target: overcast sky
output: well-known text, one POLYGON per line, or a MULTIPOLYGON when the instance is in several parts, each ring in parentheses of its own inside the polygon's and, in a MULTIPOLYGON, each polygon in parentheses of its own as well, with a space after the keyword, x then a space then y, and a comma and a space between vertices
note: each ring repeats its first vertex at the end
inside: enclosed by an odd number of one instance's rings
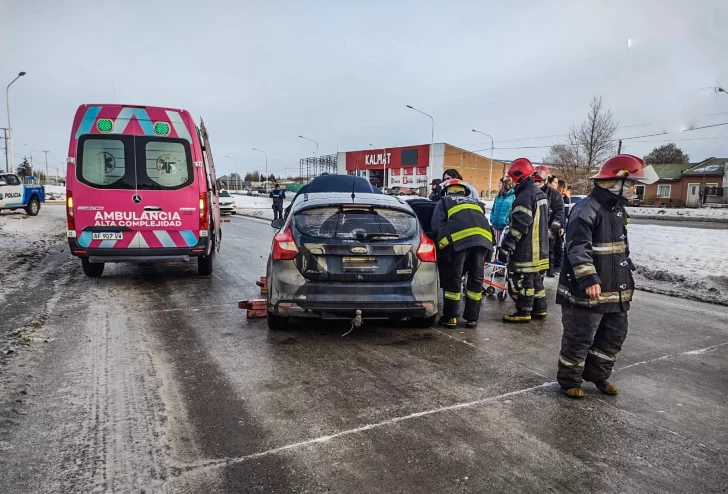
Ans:
MULTIPOLYGON (((3 87, 22 70, 28 73, 10 88, 15 153, 42 161, 42 150, 49 150, 51 166, 64 163, 74 111, 82 103, 129 103, 186 108, 206 121, 219 175, 236 168, 227 155, 236 157, 241 171, 263 168, 263 155, 250 150, 253 146, 268 151, 270 171, 297 170, 299 158, 313 155, 315 144, 296 138, 300 133, 319 142, 321 153, 430 142, 430 119, 404 107, 408 103, 435 116, 435 140, 474 150, 490 148, 489 140, 470 131, 474 127, 495 137, 495 158, 508 159, 524 156, 540 161, 559 137, 512 141, 521 138, 562 134, 586 116, 592 95, 601 95, 621 126, 652 125, 619 129, 619 137, 678 131, 685 127, 728 122, 728 94, 713 95, 706 89, 717 81, 728 87, 728 3, 724 0, 469 2, 385 1, 208 1, 0 0, 0 82, 3 87), (502 149, 520 146, 544 146, 536 149, 502 149)), ((728 156, 727 126, 625 142, 624 150, 641 156, 671 137, 696 161, 713 155, 728 156)), ((1 111, 0 125, 5 126, 5 111, 1 111)))

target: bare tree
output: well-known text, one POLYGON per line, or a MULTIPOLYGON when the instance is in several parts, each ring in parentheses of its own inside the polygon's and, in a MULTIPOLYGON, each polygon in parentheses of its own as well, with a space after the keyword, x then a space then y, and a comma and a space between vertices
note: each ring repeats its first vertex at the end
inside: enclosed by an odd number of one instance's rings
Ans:
POLYGON ((573 125, 567 135, 565 143, 558 144, 552 147, 544 161, 559 173, 580 192, 586 192, 590 187, 589 178, 603 162, 616 152, 616 141, 615 136, 618 125, 614 120, 611 112, 603 107, 602 98, 595 95, 590 104, 590 110, 586 120, 578 125, 573 125))

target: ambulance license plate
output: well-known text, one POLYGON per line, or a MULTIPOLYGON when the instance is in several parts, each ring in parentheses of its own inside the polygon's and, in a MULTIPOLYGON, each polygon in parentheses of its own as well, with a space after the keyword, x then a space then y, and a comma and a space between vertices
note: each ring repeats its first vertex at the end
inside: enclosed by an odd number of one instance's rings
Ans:
POLYGON ((92 237, 93 240, 123 240, 123 232, 93 232, 92 237))

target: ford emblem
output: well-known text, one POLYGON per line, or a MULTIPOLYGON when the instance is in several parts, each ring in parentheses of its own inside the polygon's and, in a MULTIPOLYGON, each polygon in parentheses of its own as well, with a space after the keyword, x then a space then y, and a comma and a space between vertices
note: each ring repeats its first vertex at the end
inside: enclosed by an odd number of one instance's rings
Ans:
POLYGON ((368 252, 368 248, 364 247, 355 247, 351 248, 351 253, 356 254, 367 254, 368 252))

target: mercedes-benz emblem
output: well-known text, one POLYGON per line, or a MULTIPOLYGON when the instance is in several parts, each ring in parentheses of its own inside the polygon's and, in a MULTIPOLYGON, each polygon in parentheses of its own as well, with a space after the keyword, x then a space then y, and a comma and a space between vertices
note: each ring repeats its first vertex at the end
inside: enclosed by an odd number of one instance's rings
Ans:
POLYGON ((138 204, 142 202, 142 197, 138 194, 134 194, 132 198, 133 202, 136 204, 138 204))

